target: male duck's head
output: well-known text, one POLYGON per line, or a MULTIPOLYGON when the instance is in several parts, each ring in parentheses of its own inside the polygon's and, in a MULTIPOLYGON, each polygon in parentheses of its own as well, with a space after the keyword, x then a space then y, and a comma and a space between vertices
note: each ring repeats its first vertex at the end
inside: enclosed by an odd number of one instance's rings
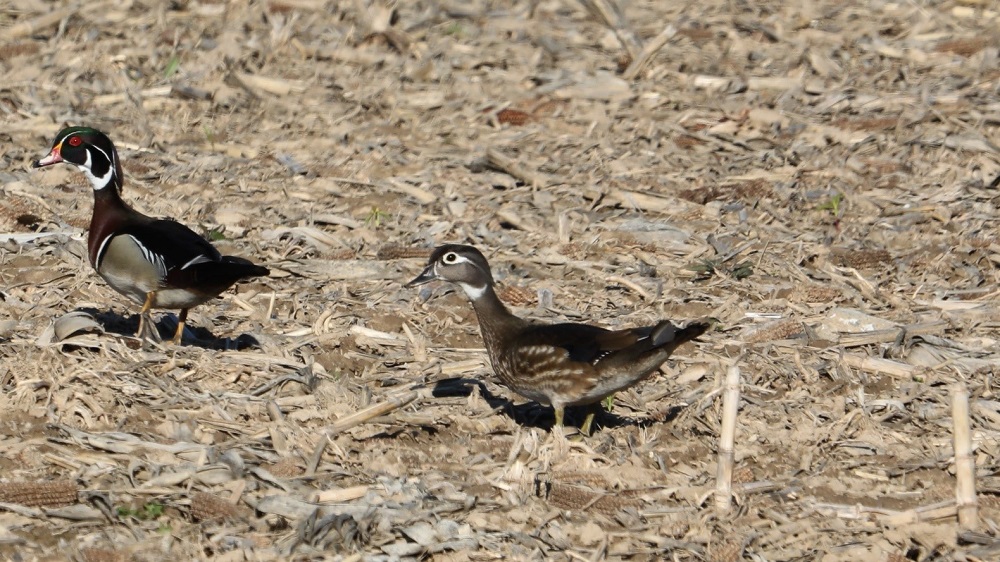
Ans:
POLYGON ((84 173, 96 191, 102 190, 110 186, 120 192, 122 187, 122 172, 116 149, 107 135, 95 129, 87 127, 69 127, 64 129, 56 136, 49 154, 43 158, 34 162, 33 167, 39 168, 63 162, 74 165, 84 173))

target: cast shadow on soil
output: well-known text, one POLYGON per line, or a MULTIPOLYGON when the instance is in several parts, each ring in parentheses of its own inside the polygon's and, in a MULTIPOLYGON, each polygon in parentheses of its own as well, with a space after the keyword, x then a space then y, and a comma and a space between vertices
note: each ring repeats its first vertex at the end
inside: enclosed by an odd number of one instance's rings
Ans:
MULTIPOLYGON (((531 401, 516 404, 507 398, 491 393, 483 382, 472 378, 450 378, 437 381, 433 391, 434 397, 468 397, 477 386, 481 397, 500 415, 505 415, 521 426, 549 430, 554 426, 554 413, 551 407, 531 401)), ((682 411, 681 407, 671 407, 661 420, 646 418, 625 417, 598 407, 594 422, 594 428, 607 429, 632 426, 643 428, 674 419, 682 411)), ((567 408, 565 422, 567 426, 579 428, 588 412, 587 407, 567 408)))
MULTIPOLYGON (((219 338, 206 328, 192 325, 189 321, 185 327, 185 331, 181 345, 199 347, 204 349, 237 351, 261 347, 259 341, 253 336, 249 334, 241 334, 235 337, 229 337, 219 338)), ((93 308, 79 308, 75 310, 88 314, 103 328, 106 333, 134 339, 139 325, 140 314, 133 314, 126 317, 109 310, 104 312, 93 308)), ((157 313, 152 316, 157 330, 163 342, 169 342, 176 330, 178 319, 174 313, 161 314, 157 313)))

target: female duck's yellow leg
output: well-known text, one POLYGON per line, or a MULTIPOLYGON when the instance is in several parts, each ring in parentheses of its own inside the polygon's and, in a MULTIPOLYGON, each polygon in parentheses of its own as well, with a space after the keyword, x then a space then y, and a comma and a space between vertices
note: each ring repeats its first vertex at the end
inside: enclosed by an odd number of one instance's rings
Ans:
POLYGON ((596 412, 592 410, 588 412, 583 423, 580 430, 583 435, 588 436, 591 434, 592 428, 592 424, 595 417, 596 412))

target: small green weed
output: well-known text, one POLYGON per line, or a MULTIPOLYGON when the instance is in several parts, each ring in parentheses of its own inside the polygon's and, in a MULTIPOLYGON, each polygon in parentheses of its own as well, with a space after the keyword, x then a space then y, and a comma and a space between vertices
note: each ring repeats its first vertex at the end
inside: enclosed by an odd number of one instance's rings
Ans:
POLYGON ((116 512, 119 517, 124 519, 129 517, 144 521, 154 520, 163 515, 165 507, 162 503, 153 501, 145 504, 140 508, 136 508, 123 506, 116 507, 116 512))
POLYGON ((365 225, 376 229, 381 226, 383 220, 389 218, 390 214, 375 206, 370 211, 364 222, 365 225))
POLYGON ((705 280, 717 274, 723 274, 728 275, 737 280, 741 280, 750 277, 753 273, 753 265, 750 261, 745 261, 737 263, 728 269, 724 268, 721 260, 705 259, 687 266, 686 269, 695 272, 699 280, 705 280))
POLYGON ((225 231, 225 226, 219 226, 208 231, 206 238, 210 241, 215 242, 219 241, 226 240, 225 231))
POLYGON ((176 56, 171 57, 166 66, 163 72, 165 78, 169 78, 177 72, 179 68, 180 62, 180 57, 176 56))
POLYGON ((834 217, 840 217, 842 210, 842 204, 845 198, 842 193, 835 193, 829 200, 821 204, 816 208, 819 210, 829 210, 834 217))

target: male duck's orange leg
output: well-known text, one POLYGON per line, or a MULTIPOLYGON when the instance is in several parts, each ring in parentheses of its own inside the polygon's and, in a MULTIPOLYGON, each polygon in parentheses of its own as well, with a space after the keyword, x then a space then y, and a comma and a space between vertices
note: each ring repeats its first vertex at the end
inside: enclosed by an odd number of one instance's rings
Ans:
POLYGON ((189 309, 181 309, 178 319, 178 324, 177 329, 172 341, 173 345, 180 345, 189 309))
POLYGON ((146 294, 146 298, 143 306, 140 312, 139 328, 136 334, 136 338, 144 339, 145 335, 144 331, 147 327, 146 324, 148 313, 152 306, 155 296, 155 291, 151 291, 146 294))

